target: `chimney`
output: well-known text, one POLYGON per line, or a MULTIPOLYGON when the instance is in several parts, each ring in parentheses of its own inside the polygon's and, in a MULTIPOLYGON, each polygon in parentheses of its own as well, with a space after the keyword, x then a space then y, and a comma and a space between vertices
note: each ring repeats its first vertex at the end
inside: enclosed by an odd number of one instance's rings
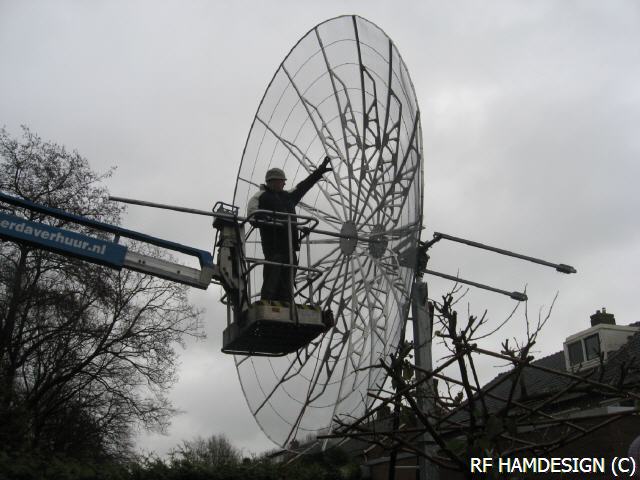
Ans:
POLYGON ((596 313, 590 316, 591 322, 591 327, 599 324, 604 324, 615 325, 615 318, 613 314, 607 313, 605 308, 603 306, 602 311, 598 310, 597 309, 596 313))

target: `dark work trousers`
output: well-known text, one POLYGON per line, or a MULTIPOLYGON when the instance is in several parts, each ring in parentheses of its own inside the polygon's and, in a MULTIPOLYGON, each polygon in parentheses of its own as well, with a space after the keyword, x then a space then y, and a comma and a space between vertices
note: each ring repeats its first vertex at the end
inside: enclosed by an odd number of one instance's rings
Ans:
MULTIPOLYGON (((287 302, 291 301, 293 285, 291 281, 291 268, 286 266, 265 264, 263 267, 263 282, 261 292, 261 299, 287 302)), ((285 264, 290 262, 288 253, 273 253, 275 254, 265 255, 265 260, 285 264)), ((297 265, 298 261, 297 257, 294 253, 293 258, 293 264, 297 265)), ((293 276, 295 280, 296 269, 293 267, 293 276)))

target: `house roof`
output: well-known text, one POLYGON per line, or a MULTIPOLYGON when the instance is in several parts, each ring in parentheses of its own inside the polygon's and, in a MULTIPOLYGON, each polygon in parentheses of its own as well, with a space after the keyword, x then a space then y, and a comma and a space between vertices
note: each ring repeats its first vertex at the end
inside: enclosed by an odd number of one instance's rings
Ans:
MULTIPOLYGON (((485 403, 489 412, 498 412, 505 407, 510 394, 513 401, 532 406, 537 403, 544 402, 564 389, 568 389, 567 393, 560 395, 546 406, 551 410, 561 410, 585 395, 586 382, 581 382, 574 377, 578 376, 596 382, 612 385, 618 385, 622 377, 625 384, 640 381, 640 331, 631 336, 625 345, 610 354, 602 369, 598 366, 574 372, 567 372, 563 350, 534 361, 522 369, 514 389, 515 369, 500 374, 483 387, 485 403), (566 375, 573 374, 573 378, 566 375), (568 388, 573 384, 573 388, 568 388)), ((469 418, 468 412, 464 407, 450 419, 454 422, 462 423, 469 418)), ((639 321, 629 326, 640 326, 639 321)), ((590 400, 596 399, 591 395, 590 400)))

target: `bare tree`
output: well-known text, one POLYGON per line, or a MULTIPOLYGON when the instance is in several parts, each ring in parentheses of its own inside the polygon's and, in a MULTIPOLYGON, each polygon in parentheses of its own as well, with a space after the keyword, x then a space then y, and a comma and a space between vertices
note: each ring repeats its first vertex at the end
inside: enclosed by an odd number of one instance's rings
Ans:
MULTIPOLYGON (((185 287, 128 271, 119 272, 32 248, 26 244, 0 243, 0 444, 72 453, 84 451, 110 453, 127 451, 132 426, 138 423, 147 428, 163 429, 173 411, 165 393, 175 380, 176 345, 187 335, 200 335, 199 312, 188 304, 185 287)), ((43 141, 24 127, 22 141, 12 138, 4 129, 0 131, 0 189, 5 192, 77 214, 114 224, 119 222, 122 208, 108 201, 106 189, 99 183, 112 173, 99 175, 91 170, 85 158, 58 145, 43 141)), ((87 229, 13 207, 2 207, 5 211, 32 220, 87 233, 87 229)))
POLYGON ((238 465, 242 459, 241 451, 231 444, 231 443, 225 435, 213 435, 205 439, 198 437, 189 441, 184 441, 183 444, 173 451, 171 455, 173 462, 180 462, 184 461, 190 464, 208 467, 218 467, 226 465, 238 465))

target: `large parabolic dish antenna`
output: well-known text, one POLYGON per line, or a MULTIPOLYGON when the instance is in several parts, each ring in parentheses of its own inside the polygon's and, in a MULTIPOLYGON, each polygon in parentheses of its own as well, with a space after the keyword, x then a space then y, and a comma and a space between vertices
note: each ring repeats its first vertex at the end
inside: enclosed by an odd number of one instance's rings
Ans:
MULTIPOLYGON (((358 236, 358 241, 311 233, 309 247, 300 251, 300 265, 310 265, 323 273, 313 282, 312 292, 302 288, 297 294, 297 303, 318 303, 334 312, 336 325, 299 352, 280 357, 235 356, 236 367, 250 410, 267 436, 283 448, 329 430, 336 416, 346 421, 363 413, 373 400, 367 393, 380 389, 385 375, 375 367, 381 358, 396 350, 408 314, 415 271, 411 253, 417 243, 422 222, 422 142, 418 104, 408 71, 393 42, 378 26, 358 16, 342 16, 320 23, 301 38, 277 69, 258 108, 247 139, 235 187, 234 204, 244 208, 263 180, 268 168, 284 168, 291 187, 306 176, 328 155, 334 168, 304 198, 297 212, 314 217, 320 222, 316 229, 358 236)), ((246 240, 247 257, 262 257, 258 232, 253 231, 246 240)), ((249 283, 257 301, 262 280, 260 267, 253 270, 249 283)))

